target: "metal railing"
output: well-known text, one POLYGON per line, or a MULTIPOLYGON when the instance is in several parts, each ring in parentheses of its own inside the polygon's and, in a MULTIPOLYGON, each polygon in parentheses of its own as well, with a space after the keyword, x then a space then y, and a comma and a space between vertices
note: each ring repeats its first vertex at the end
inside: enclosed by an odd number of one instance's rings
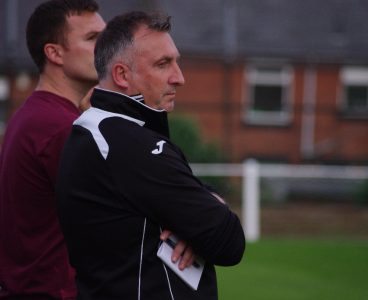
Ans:
POLYGON ((271 178, 313 178, 346 179, 361 180, 368 179, 368 167, 360 166, 335 166, 313 165, 299 165, 277 164, 259 164, 255 159, 250 159, 241 164, 191 164, 191 168, 196 176, 238 176, 242 177, 241 219, 245 230, 245 234, 248 241, 257 241, 260 237, 260 177, 271 178))

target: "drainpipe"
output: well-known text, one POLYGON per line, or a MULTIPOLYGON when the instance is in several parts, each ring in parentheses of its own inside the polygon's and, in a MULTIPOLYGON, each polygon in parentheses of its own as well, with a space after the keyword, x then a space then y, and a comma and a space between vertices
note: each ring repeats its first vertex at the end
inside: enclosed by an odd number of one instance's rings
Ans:
POLYGON ((315 122, 315 111, 317 76, 315 66, 311 65, 306 68, 304 76, 304 82, 303 105, 302 115, 301 134, 301 139, 300 143, 301 147, 301 159, 311 159, 315 157, 315 146, 314 142, 315 122))
POLYGON ((231 115, 232 117, 231 93, 232 83, 231 78, 232 66, 234 63, 238 46, 237 44, 238 40, 237 27, 237 8, 236 1, 232 0, 224 0, 223 3, 223 52, 224 56, 223 67, 223 103, 222 107, 223 111, 223 124, 224 128, 223 133, 223 147, 227 154, 232 158, 232 136, 231 115))

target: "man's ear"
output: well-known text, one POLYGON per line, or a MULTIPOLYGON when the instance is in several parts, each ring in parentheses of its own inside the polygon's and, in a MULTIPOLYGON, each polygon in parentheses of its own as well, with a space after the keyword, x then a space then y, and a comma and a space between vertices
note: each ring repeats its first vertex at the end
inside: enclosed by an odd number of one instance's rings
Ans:
POLYGON ((116 85, 124 89, 127 89, 129 85, 127 78, 128 78, 128 72, 130 72, 130 70, 127 65, 126 65, 122 63, 117 63, 113 65, 112 72, 112 78, 116 85))
POLYGON ((62 65, 63 63, 63 51, 60 45, 51 43, 49 43, 44 46, 44 52, 46 56, 47 59, 53 63, 58 65, 62 65))

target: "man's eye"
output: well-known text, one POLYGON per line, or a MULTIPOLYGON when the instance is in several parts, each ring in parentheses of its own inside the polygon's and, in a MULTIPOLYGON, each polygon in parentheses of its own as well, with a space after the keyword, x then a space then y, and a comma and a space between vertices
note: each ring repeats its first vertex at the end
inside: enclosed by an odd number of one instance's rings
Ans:
POLYGON ((87 40, 95 40, 97 37, 98 36, 94 34, 94 35, 87 36, 87 40))

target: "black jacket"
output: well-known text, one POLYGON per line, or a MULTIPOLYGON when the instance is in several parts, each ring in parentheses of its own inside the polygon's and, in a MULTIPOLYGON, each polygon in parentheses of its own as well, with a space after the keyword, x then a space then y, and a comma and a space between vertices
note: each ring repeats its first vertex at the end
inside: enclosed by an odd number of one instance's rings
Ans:
POLYGON ((217 299, 216 275, 214 265, 235 265, 241 260, 245 246, 244 234, 238 217, 215 198, 193 174, 181 150, 170 141, 166 112, 151 109, 138 100, 112 91, 95 89, 91 99, 92 107, 84 113, 74 123, 71 135, 65 146, 61 162, 57 189, 60 220, 70 255, 71 264, 76 268, 79 299, 143 299, 156 300, 175 299, 217 299), (191 290, 169 269, 165 267, 156 255, 159 244, 160 229, 169 229, 191 244, 194 250, 207 261, 197 292, 191 290))

